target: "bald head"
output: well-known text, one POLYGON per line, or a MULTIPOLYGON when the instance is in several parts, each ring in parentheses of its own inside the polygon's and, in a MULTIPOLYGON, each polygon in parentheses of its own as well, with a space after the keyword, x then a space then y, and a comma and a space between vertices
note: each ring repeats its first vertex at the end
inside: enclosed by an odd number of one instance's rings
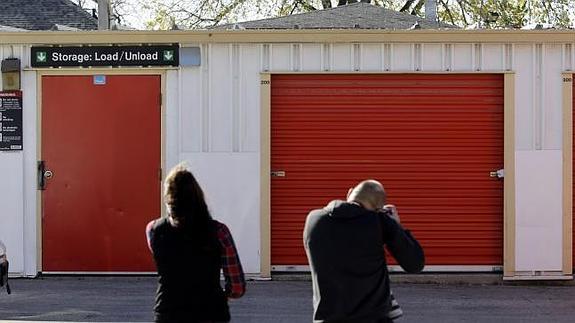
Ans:
POLYGON ((361 182, 351 190, 348 194, 347 202, 356 202, 360 204, 366 208, 374 211, 383 207, 385 203, 386 199, 385 191, 382 184, 375 180, 366 180, 361 182))

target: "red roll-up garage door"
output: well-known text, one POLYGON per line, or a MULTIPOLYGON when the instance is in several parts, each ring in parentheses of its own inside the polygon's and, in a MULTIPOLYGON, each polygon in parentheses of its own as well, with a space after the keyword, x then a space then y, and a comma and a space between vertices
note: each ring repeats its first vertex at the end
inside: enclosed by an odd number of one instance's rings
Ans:
POLYGON ((503 169, 503 75, 485 74, 451 75, 406 74, 370 75, 349 74, 345 75, 273 75, 271 106, 271 171, 282 171, 286 173, 271 178, 271 261, 274 266, 308 264, 302 244, 302 230, 308 210, 322 207, 332 199, 345 199, 348 188, 367 178, 379 179, 384 185, 389 195, 389 202, 398 206, 403 224, 412 230, 426 250, 427 265, 502 265, 503 241, 503 181, 489 176, 491 171, 503 169))

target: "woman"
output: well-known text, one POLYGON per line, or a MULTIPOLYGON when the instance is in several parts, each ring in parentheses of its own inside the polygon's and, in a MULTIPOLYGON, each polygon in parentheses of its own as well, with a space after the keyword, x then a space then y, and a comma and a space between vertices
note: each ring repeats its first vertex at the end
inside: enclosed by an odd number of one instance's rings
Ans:
POLYGON ((242 268, 231 233, 224 224, 212 219, 205 201, 203 192, 193 175, 183 165, 178 165, 170 171, 166 179, 164 195, 168 216, 150 222, 146 229, 148 244, 153 254, 159 276, 159 280, 155 305, 155 322, 199 322, 204 323, 229 322, 230 318, 227 298, 240 298, 245 293, 245 282, 242 268), (223 291, 220 285, 220 270, 224 270, 225 286, 223 291))

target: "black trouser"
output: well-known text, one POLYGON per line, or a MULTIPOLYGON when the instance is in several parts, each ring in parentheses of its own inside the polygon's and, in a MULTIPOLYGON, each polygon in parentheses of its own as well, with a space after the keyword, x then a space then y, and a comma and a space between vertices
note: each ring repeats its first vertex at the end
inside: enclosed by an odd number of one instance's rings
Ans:
POLYGON ((0 287, 2 287, 6 284, 7 293, 11 295, 11 290, 8 282, 9 262, 6 260, 0 263, 0 287))

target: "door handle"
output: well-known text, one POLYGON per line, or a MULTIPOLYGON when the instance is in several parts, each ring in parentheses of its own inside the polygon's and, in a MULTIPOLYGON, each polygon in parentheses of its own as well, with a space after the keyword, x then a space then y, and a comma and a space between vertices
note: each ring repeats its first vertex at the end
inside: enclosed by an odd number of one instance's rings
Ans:
POLYGON ((285 171, 280 170, 278 171, 271 171, 271 177, 284 177, 286 176, 285 171))
POLYGON ((504 169, 500 169, 496 171, 491 171, 490 173, 490 177, 499 179, 503 179, 505 174, 504 173, 504 169))

